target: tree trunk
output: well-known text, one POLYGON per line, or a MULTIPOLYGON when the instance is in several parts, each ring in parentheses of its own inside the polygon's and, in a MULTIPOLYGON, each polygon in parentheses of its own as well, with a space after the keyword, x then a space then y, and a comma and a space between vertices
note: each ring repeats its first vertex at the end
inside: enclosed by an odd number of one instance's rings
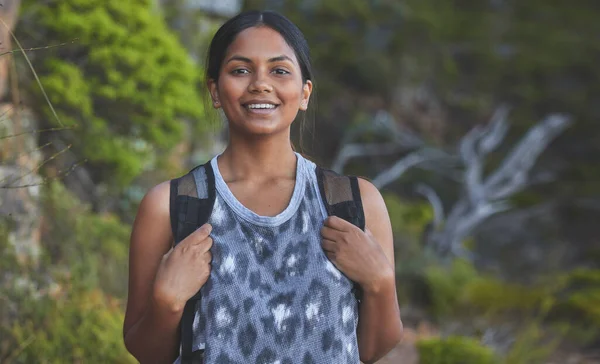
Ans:
POLYGON ((16 23, 21 2, 21 0, 5 0, 0 3, 0 101, 5 98, 8 88, 9 66, 10 65, 11 53, 5 53, 11 51, 12 49, 10 32, 13 30, 16 23))

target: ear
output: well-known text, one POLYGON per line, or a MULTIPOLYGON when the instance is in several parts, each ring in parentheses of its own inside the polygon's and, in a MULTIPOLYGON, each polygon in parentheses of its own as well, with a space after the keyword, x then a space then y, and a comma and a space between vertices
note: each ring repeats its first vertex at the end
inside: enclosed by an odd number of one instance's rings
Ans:
POLYGON ((300 110, 305 111, 307 110, 310 97, 311 93, 312 93, 313 85, 311 81, 307 80, 305 84, 303 85, 302 98, 300 104, 300 110))
POLYGON ((221 105, 218 93, 218 89, 217 84, 214 79, 209 79, 207 83, 208 88, 210 93, 213 105, 214 108, 217 109, 221 108, 221 105))

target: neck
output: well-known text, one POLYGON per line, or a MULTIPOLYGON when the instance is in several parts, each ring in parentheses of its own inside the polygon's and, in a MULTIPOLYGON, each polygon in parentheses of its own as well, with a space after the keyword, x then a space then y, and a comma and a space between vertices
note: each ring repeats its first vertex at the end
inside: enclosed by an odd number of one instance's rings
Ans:
POLYGON ((259 180, 268 179, 276 177, 295 178, 297 158, 292 148, 290 140, 290 133, 288 129, 287 132, 274 136, 261 136, 250 138, 246 135, 240 136, 230 132, 229 143, 226 149, 218 159, 219 169, 223 177, 227 181, 233 181, 243 179, 255 179, 259 180))

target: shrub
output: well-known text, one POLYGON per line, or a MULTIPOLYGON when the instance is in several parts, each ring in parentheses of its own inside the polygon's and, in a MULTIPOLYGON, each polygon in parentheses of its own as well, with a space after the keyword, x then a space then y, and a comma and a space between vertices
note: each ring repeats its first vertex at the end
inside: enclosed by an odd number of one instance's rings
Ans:
MULTIPOLYGON (((23 14, 18 36, 26 40, 29 34, 36 39, 36 44, 50 45, 64 42, 68 44, 39 53, 32 54, 34 67, 63 124, 77 128, 60 133, 60 138, 72 146, 76 155, 87 159, 93 168, 94 176, 98 181, 109 182, 118 186, 124 186, 143 170, 151 168, 154 161, 164 151, 174 146, 184 134, 183 120, 191 120, 194 126, 198 126, 203 113, 201 98, 198 91, 201 75, 176 36, 168 29, 160 15, 153 11, 152 0, 123 1, 117 0, 51 0, 41 3, 31 0, 24 3, 23 14)), ((32 88, 37 111, 49 121, 55 120, 35 83, 32 88)))
POLYGON ((52 216, 52 224, 44 224, 42 236, 42 250, 39 262, 17 260, 14 247, 10 242, 11 220, 0 221, 0 335, 0 362, 21 363, 135 363, 125 349, 122 337, 123 307, 121 299, 125 297, 127 270, 127 242, 130 229, 113 216, 96 214, 66 191, 58 181, 43 187, 41 203, 44 216, 52 216))
POLYGON ((420 358, 419 364, 493 364, 498 362, 492 350, 482 345, 477 341, 471 338, 456 336, 451 336, 444 339, 436 338, 432 339, 421 340, 417 342, 417 346, 420 358))
POLYGON ((464 260, 456 259, 449 268, 442 266, 431 266, 426 269, 425 274, 429 294, 431 301, 431 308, 432 314, 439 318, 445 315, 454 313, 463 301, 464 291, 466 286, 477 278, 477 272, 471 263, 464 260))
POLYGON ((126 294, 128 270, 128 244, 131 228, 120 221, 114 214, 98 214, 91 211, 90 207, 82 203, 58 182, 53 182, 43 188, 43 206, 44 216, 52 217, 52 223, 47 224, 42 239, 43 245, 46 249, 45 266, 52 270, 53 275, 69 274, 72 284, 86 288, 96 287, 116 297, 124 298, 126 294))
POLYGON ((123 314, 121 305, 98 290, 80 291, 69 289, 69 294, 56 299, 48 296, 21 302, 20 319, 15 321, 10 331, 10 338, 14 345, 8 355, 14 363, 32 363, 36 362, 53 363, 135 363, 134 358, 128 354, 123 344, 122 333, 123 314))

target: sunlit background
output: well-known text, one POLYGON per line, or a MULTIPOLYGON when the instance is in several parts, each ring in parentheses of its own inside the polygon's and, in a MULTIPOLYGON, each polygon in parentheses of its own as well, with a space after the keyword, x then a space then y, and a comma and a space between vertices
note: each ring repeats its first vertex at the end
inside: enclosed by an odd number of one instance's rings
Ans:
POLYGON ((206 106, 203 69, 208 41, 223 21, 245 9, 273 9, 289 17, 304 33, 311 48, 315 72, 316 97, 308 113, 298 118, 293 128, 295 149, 329 169, 370 178, 385 197, 395 236, 397 285, 406 339, 380 364, 561 364, 600 363, 600 21, 600 1, 469 0, 0 0, 0 363, 135 363, 122 344, 122 321, 126 296, 129 233, 140 200, 152 185, 178 176, 223 150, 227 136, 223 117, 206 106))

